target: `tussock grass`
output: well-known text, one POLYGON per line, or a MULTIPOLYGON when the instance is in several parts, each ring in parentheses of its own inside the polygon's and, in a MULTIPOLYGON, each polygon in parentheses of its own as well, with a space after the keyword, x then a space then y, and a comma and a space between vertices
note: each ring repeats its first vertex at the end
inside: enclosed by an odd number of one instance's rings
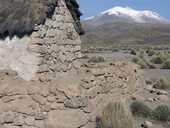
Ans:
POLYGON ((169 81, 165 78, 160 78, 158 79, 157 79, 155 84, 154 85, 155 88, 160 89, 169 89, 170 87, 170 81, 169 81))
POLYGON ((97 117, 96 123, 97 127, 95 128, 133 128, 133 122, 132 115, 129 108, 127 106, 124 102, 120 101, 121 102, 110 103, 104 108, 103 109, 102 115, 101 117, 97 117))

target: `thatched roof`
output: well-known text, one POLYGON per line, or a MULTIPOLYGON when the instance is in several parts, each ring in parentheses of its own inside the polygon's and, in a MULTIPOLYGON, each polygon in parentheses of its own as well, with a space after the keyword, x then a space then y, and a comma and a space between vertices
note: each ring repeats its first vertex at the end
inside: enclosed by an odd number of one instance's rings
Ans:
POLYGON ((42 24, 45 20, 46 17, 50 17, 54 11, 56 5, 58 0, 0 0, 0 38, 2 38, 6 36, 12 36, 14 35, 21 36, 32 32, 35 26, 35 24, 42 24))

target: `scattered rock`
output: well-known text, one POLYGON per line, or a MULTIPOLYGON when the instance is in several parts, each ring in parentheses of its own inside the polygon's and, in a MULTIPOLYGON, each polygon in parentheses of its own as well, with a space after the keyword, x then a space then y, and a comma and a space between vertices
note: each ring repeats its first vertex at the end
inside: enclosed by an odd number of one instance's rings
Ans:
POLYGON ((149 102, 153 102, 154 100, 155 99, 151 97, 146 100, 149 102))
POLYGON ((168 95, 168 92, 166 91, 161 90, 156 93, 159 95, 168 95))
POLYGON ((148 121, 144 121, 142 125, 140 125, 144 128, 152 128, 152 122, 148 121))

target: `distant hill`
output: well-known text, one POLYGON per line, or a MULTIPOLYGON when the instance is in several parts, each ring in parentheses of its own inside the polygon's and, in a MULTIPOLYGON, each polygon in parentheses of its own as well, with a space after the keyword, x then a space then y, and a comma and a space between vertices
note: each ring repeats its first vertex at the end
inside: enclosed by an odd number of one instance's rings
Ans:
POLYGON ((157 45, 164 44, 170 44, 170 26, 169 21, 164 18, 157 13, 156 12, 146 11, 139 11, 129 8, 115 7, 113 8, 105 11, 93 17, 87 18, 86 19, 82 21, 83 28, 86 30, 86 34, 82 38, 83 45, 88 45, 88 44, 92 45, 115 44, 119 43, 126 44, 124 43, 131 44, 159 44, 157 45))

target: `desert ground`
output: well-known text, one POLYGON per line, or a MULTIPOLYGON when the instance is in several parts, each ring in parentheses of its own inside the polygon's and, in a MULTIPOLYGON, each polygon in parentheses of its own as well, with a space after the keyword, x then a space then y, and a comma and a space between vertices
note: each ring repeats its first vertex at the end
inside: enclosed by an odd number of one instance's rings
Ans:
MULTIPOLYGON (((89 63, 102 63, 114 61, 121 61, 125 60, 132 61, 137 64, 141 66, 141 70, 143 70, 146 83, 142 90, 141 90, 133 97, 129 101, 129 106, 130 106, 135 102, 139 102, 145 105, 151 109, 152 110, 156 109, 158 107, 163 105, 164 106, 170 107, 170 73, 169 66, 170 52, 170 48, 167 44, 167 46, 143 46, 130 46, 126 45, 128 46, 114 46, 100 47, 96 46, 88 48, 89 47, 82 46, 83 50, 83 57, 82 62, 89 63)), ((147 117, 146 117, 141 114, 136 114, 138 115, 134 115, 134 128, 141 128, 141 124, 145 121, 148 121, 152 123, 152 127, 155 128, 169 128, 170 124, 169 119, 165 121, 154 119, 147 117)))

